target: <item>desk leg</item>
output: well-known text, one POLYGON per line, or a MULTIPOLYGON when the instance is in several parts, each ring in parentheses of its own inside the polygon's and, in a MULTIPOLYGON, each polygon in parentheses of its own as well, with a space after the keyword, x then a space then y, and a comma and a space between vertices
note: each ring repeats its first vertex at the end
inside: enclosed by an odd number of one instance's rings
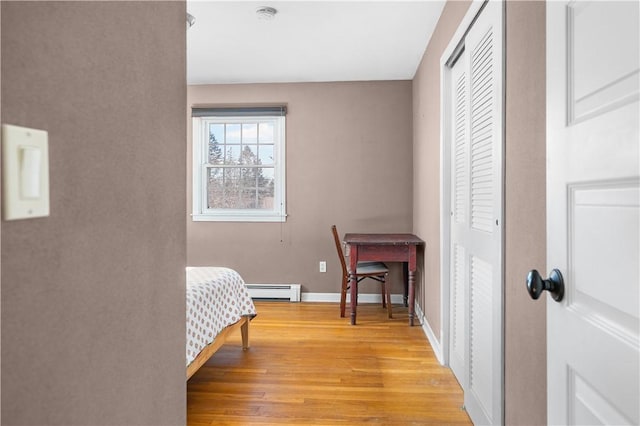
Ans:
POLYGON ((415 309, 415 270, 409 270, 408 274, 409 300, 408 312, 409 314, 409 325, 412 326, 414 325, 415 309))
MULTIPOLYGON (((358 285, 357 277, 354 275, 350 275, 350 303, 351 311, 350 315, 351 321, 351 325, 356 325, 356 311, 357 307, 358 285)), ((350 247, 350 253, 349 257, 350 265, 350 271, 354 272, 357 271, 358 253, 358 249, 357 245, 350 247)))
POLYGON ((357 298, 358 293, 357 288, 358 284, 357 279, 355 275, 350 275, 350 303, 351 311, 350 313, 351 325, 356 325, 356 320, 357 298))
POLYGON ((402 262, 403 268, 403 302, 405 307, 409 306, 408 305, 408 262, 402 262))

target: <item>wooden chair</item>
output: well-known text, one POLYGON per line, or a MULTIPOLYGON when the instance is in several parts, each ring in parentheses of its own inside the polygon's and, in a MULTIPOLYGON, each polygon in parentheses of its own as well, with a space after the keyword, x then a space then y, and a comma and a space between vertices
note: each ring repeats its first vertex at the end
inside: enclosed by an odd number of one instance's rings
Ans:
MULTIPOLYGON (((390 295, 390 288, 386 284, 386 278, 388 274, 388 268, 383 262, 358 262, 355 274, 356 278, 356 304, 358 291, 357 284, 366 278, 369 278, 381 283, 382 306, 387 308, 388 318, 392 318, 392 311, 390 295)), ((345 318, 346 298, 347 292, 350 288, 350 271, 346 260, 344 254, 336 226, 332 224, 331 228, 338 255, 342 269, 342 278, 340 308, 340 316, 345 318)))

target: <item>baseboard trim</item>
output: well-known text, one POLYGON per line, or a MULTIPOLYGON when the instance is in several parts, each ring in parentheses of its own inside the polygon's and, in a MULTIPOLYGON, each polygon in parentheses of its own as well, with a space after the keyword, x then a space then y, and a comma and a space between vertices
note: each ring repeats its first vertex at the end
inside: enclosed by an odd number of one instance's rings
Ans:
POLYGON ((424 332, 433 350, 437 360, 441 365, 445 365, 441 346, 439 341, 436 337, 436 335, 433 331, 419 305, 416 302, 415 307, 415 312, 417 317, 420 321, 422 325, 423 332, 424 332))
MULTIPOLYGON (((340 303, 340 293, 323 293, 301 292, 301 302, 315 302, 336 303, 340 303)), ((360 293, 358 299, 358 303, 382 303, 382 298, 380 294, 364 294, 360 293)), ((403 304, 403 294, 392 294, 391 297, 392 304, 403 304)), ((350 294, 347 294, 347 303, 350 303, 350 294)))

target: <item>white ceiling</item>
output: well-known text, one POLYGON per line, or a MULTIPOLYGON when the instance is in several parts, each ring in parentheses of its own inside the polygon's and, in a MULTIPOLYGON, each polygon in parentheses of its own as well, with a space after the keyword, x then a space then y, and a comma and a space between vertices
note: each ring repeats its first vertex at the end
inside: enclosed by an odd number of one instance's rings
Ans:
POLYGON ((187 31, 187 84, 285 82, 400 80, 412 79, 444 6, 445 1, 237 1, 221 1, 187 0, 187 11, 196 17, 195 25, 187 31), (255 12, 259 6, 275 7, 278 12, 272 21, 259 20, 255 12))

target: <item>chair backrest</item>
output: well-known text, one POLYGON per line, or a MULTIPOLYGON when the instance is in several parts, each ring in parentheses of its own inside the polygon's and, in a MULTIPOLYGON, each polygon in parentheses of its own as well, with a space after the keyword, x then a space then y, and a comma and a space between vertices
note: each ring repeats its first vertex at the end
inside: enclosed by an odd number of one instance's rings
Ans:
POLYGON ((337 252, 342 268, 343 276, 347 276, 348 272, 344 254, 342 248, 342 244, 340 240, 336 226, 332 224, 331 228, 335 243, 337 252))

